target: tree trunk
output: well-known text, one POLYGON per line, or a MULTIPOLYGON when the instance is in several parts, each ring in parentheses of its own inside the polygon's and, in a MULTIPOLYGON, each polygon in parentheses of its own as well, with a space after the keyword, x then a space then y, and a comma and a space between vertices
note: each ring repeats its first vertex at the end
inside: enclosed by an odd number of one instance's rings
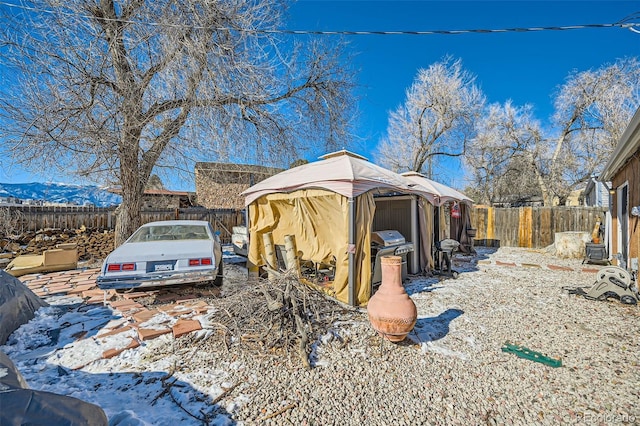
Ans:
MULTIPOLYGON (((119 246, 136 230, 142 225, 141 220, 141 212, 142 200, 146 179, 141 179, 137 156, 137 149, 128 149, 121 153, 120 178, 122 193, 122 201, 116 219, 116 224, 114 240, 115 247, 119 246)), ((130 143, 130 146, 137 146, 137 143, 130 143)))
POLYGON ((124 188, 123 189, 123 196, 122 203, 118 209, 118 213, 116 217, 116 221, 114 246, 117 247, 121 245, 132 233, 142 225, 140 212, 141 212, 141 196, 132 196, 132 194, 125 195, 124 188))

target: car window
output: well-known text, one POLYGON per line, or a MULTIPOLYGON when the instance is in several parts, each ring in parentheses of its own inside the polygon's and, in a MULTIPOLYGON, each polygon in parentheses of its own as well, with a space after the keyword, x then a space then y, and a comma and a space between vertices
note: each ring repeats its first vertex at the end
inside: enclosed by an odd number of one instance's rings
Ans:
POLYGON ((175 227, 174 232, 178 235, 180 235, 180 239, 185 239, 189 240, 198 239, 210 239, 205 226, 195 225, 180 225, 175 227))
POLYGON ((130 237, 129 242, 140 242, 149 241, 151 236, 149 227, 144 227, 140 228, 130 237))
POLYGON ((191 240, 208 239, 210 238, 205 226, 199 225, 163 225, 161 226, 147 226, 141 228, 133 234, 129 241, 130 242, 164 241, 171 240, 191 240))

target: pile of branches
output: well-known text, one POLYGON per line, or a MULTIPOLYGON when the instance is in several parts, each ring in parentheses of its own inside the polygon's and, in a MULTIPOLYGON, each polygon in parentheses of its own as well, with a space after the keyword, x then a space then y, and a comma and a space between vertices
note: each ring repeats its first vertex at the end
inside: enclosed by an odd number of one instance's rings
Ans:
POLYGON ((309 357, 312 343, 320 336, 327 333, 337 319, 344 319, 344 315, 355 315, 357 310, 341 304, 298 280, 295 274, 287 272, 274 275, 271 280, 261 279, 250 281, 230 294, 215 301, 216 312, 208 314, 208 321, 221 332, 214 334, 222 339, 228 350, 234 345, 241 350, 246 350, 263 354, 288 355, 299 359, 306 368, 310 368, 309 357))

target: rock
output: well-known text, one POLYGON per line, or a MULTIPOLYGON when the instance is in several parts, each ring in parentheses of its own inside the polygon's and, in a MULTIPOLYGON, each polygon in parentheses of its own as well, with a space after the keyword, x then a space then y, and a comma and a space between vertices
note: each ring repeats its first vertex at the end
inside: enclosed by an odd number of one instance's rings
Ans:
POLYGON ((561 258, 567 259, 578 258, 583 258, 585 255, 585 244, 591 241, 591 238, 588 232, 563 232, 555 233, 554 245, 555 251, 555 255, 561 258))
POLYGON ((104 259, 114 248, 114 231, 98 229, 85 229, 75 230, 54 230, 50 229, 39 231, 36 233, 26 233, 5 243, 4 251, 15 253, 15 256, 26 254, 42 254, 45 250, 52 249, 58 244, 71 243, 75 243, 78 249, 79 261, 95 261, 104 259))

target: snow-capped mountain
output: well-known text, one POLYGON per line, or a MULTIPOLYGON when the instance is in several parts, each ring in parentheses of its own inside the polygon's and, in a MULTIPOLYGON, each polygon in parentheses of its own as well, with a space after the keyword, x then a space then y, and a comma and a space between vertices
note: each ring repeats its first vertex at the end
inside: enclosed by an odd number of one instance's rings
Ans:
POLYGON ((80 185, 57 183, 42 183, 35 182, 31 183, 0 183, 0 198, 13 197, 22 200, 41 200, 45 202, 56 203, 65 203, 81 205, 91 204, 100 207, 107 207, 120 204, 121 200, 121 196, 110 192, 104 187, 89 185, 80 185))

